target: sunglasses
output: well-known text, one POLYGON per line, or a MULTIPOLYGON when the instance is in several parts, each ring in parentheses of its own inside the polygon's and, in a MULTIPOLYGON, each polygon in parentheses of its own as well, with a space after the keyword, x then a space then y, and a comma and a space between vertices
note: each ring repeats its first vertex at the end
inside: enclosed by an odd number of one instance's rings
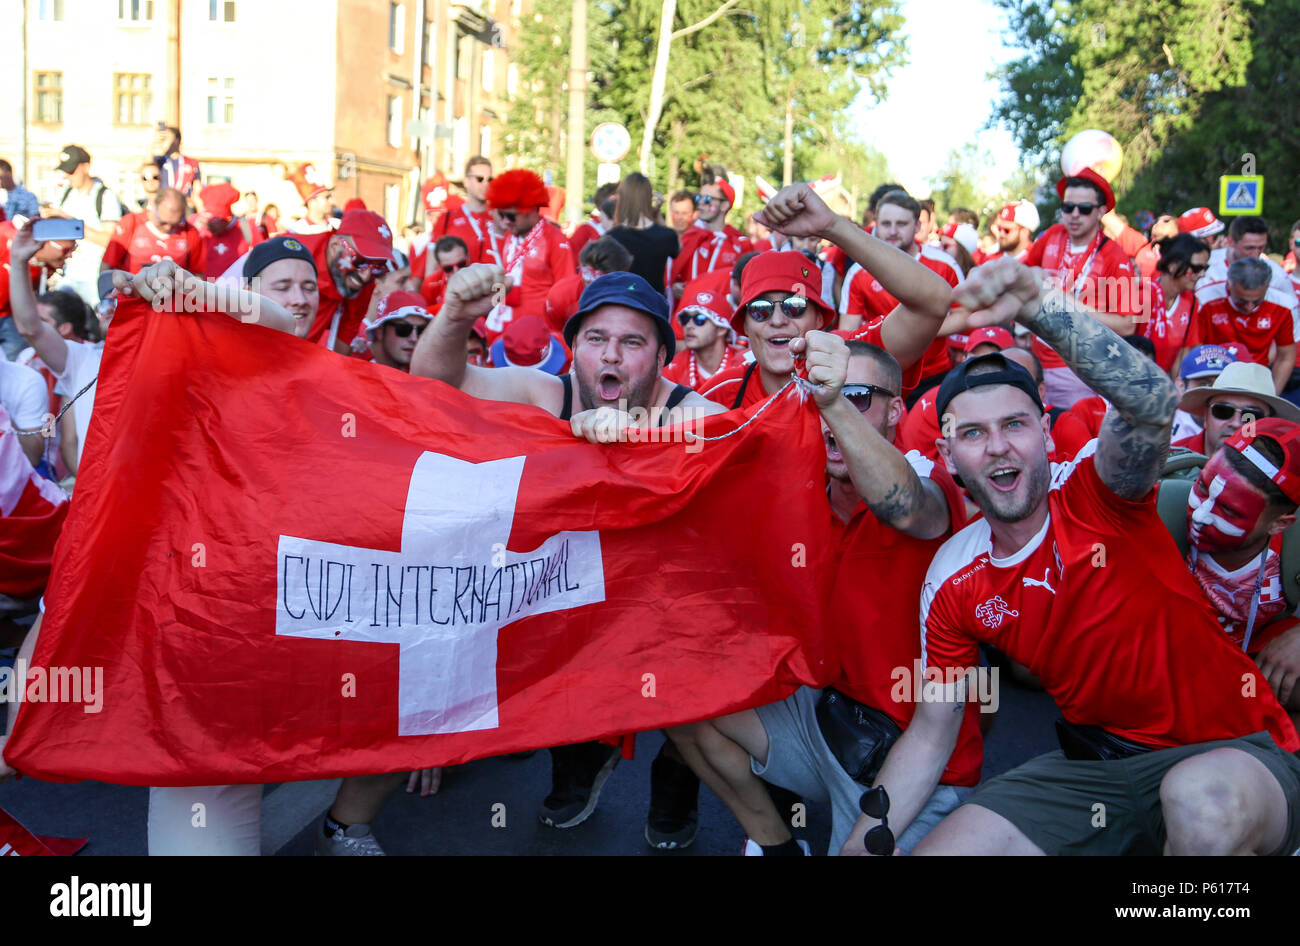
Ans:
POLYGON ((870 384, 847 384, 842 387, 841 392, 860 413, 865 413, 870 409, 874 395, 880 395, 890 399, 899 396, 885 388, 870 384))
POLYGON ((1099 205, 1094 203, 1079 203, 1063 202, 1061 206, 1061 211, 1063 215, 1070 215, 1076 211, 1083 215, 1091 215, 1099 205))
POLYGON ((712 196, 699 194, 695 196, 695 203, 698 205, 710 205, 719 199, 712 196))
POLYGON ((411 323, 403 322, 397 322, 390 325, 394 333, 400 338, 408 338, 413 332, 418 339, 420 333, 428 326, 418 326, 411 323))
POLYGON ((896 845, 894 834, 888 825, 887 816, 890 806, 890 802, 884 786, 877 786, 864 792, 860 798, 860 809, 866 816, 877 819, 882 823, 868 830, 864 839, 864 845, 869 853, 878 856, 892 856, 896 845))
POLYGON ((156 181, 160 180, 160 176, 156 174, 152 175, 141 175, 141 181, 156 181))
POLYGON ((509 223, 514 223, 518 215, 518 211, 503 211, 499 210, 495 212, 501 219, 509 223))
POLYGON ((445 274, 450 275, 468 266, 469 264, 467 260, 463 260, 453 264, 445 264, 440 266, 441 271, 445 274))
MULTIPOLYGON (((1209 406, 1209 412, 1211 416, 1220 421, 1229 421, 1240 415, 1246 423, 1258 418, 1261 412, 1259 408, 1252 407, 1240 408, 1224 402, 1217 402, 1209 406)), ((1272 416, 1271 411, 1267 411, 1263 413, 1265 417, 1272 416)))
POLYGON ((1208 264, 1189 264, 1186 269, 1186 272, 1190 272, 1197 275, 1202 274, 1207 271, 1209 267, 1208 264))
POLYGON ((806 296, 792 295, 778 303, 765 300, 756 300, 747 304, 746 312, 755 322, 760 323, 766 322, 773 316, 778 305, 786 316, 791 319, 799 319, 808 312, 809 304, 806 296))
POLYGON ((678 315, 678 322, 683 326, 693 323, 697 326, 702 326, 708 322, 709 318, 701 312, 683 312, 678 315))
POLYGON ((478 183, 489 183, 494 179, 493 176, 485 176, 473 174, 467 176, 478 183))

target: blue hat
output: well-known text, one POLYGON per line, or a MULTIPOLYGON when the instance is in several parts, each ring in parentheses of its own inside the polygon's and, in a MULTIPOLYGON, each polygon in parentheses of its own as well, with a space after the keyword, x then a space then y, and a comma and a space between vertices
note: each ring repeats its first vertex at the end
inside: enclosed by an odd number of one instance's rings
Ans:
POLYGON ((566 322, 563 331, 564 340, 571 348, 583 319, 603 305, 619 305, 645 313, 654 319, 662 344, 666 347, 668 362, 675 356, 675 339, 666 298, 662 293, 656 292, 646 280, 638 275, 626 272, 616 272, 602 275, 593 280, 580 295, 578 311, 566 322))
POLYGON ((1227 365, 1236 361, 1234 355, 1224 347, 1217 345, 1203 345, 1192 349, 1181 362, 1180 377, 1187 380, 1211 377, 1217 377, 1227 365))

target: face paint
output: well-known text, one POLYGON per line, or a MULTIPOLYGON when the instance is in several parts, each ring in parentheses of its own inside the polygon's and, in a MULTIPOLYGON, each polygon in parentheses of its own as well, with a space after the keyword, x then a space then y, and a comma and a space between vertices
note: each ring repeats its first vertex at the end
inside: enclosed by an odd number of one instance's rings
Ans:
POLYGON ((1254 530, 1267 504, 1267 498, 1219 456, 1215 456, 1203 470, 1188 497, 1188 520, 1189 538, 1196 548, 1205 552, 1227 551, 1240 548, 1243 540, 1254 530))

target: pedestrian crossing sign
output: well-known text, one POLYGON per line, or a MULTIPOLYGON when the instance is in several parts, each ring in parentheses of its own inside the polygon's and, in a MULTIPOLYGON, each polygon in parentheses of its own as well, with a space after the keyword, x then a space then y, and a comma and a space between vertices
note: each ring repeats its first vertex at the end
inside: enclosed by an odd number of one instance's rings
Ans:
POLYGON ((1221 215, 1261 215, 1263 203, 1264 177, 1260 175, 1251 176, 1243 175, 1225 175, 1220 177, 1220 194, 1219 211, 1221 215))

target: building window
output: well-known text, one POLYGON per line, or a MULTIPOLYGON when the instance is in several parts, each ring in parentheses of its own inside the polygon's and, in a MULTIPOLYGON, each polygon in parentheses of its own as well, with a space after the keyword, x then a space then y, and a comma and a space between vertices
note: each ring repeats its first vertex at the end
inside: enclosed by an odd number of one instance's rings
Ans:
POLYGON ((388 39, 389 49, 400 54, 404 48, 404 5, 397 2, 389 2, 389 22, 388 39))
POLYGON ((234 123, 234 78, 224 78, 208 77, 207 109, 207 124, 212 125, 230 125, 234 123))
POLYGON ((151 76, 147 74, 134 74, 114 73, 114 123, 118 125, 148 125, 151 108, 151 76))
POLYGON ((400 147, 402 140, 402 102, 400 97, 387 96, 387 134, 388 144, 393 147, 400 147))
POLYGON ((225 22, 230 23, 235 22, 235 0, 209 0, 209 20, 213 22, 225 22))
POLYGON ((154 0, 118 0, 118 19, 132 22, 151 21, 154 15, 154 0))
POLYGON ((63 122, 62 109, 63 100, 61 72, 36 72, 34 85, 35 91, 35 124, 57 124, 63 122))
POLYGON ((48 21, 62 21, 64 18, 64 0, 39 0, 38 4, 37 15, 39 20, 48 21))

